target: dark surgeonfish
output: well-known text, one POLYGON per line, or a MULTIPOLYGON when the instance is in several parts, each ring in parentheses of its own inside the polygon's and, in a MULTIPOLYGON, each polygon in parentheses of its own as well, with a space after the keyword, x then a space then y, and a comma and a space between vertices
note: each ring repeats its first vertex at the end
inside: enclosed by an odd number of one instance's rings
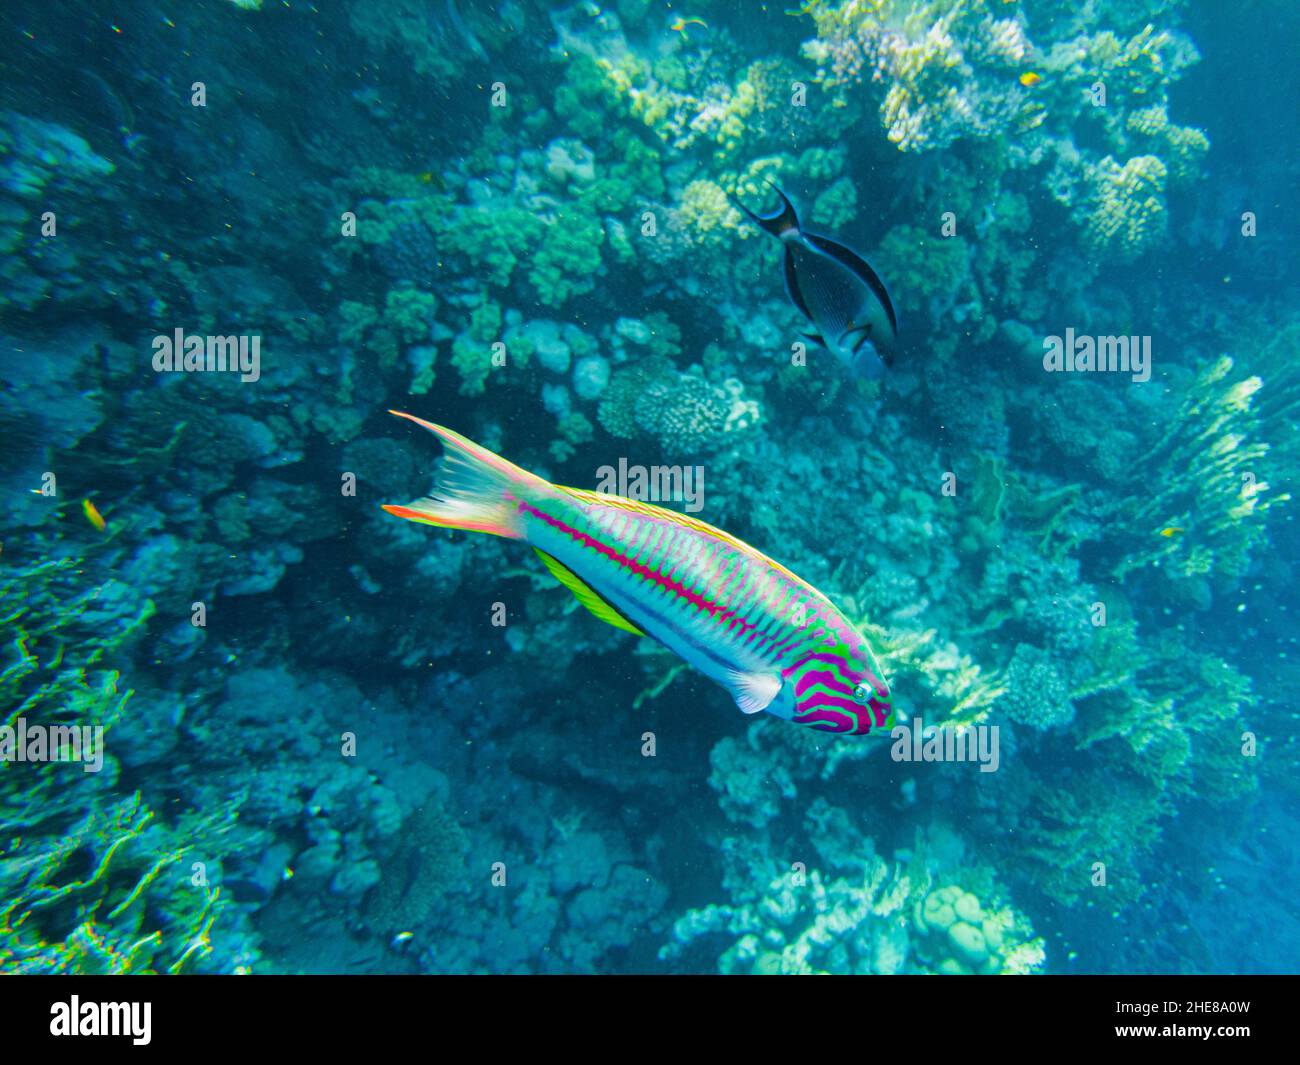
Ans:
POLYGON ((833 353, 852 372, 870 378, 880 377, 893 362, 897 337, 897 320, 894 306, 880 277, 862 257, 838 241, 802 230, 791 202, 780 189, 768 182, 782 200, 782 210, 773 216, 760 217, 731 196, 732 203, 758 225, 784 243, 784 278, 790 298, 816 329, 804 336, 833 353))

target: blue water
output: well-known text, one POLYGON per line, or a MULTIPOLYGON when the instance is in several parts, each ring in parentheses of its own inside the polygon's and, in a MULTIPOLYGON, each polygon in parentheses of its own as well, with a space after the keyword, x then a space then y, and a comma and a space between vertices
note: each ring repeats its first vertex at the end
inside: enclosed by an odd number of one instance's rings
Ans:
POLYGON ((1300 314, 1296 301, 1297 11, 1289 5, 1131 0, 893 0, 804 4, 361 0, 355 3, 8 4, 0 26, 0 626, 0 972, 503 972, 1162 973, 1295 971, 1300 957, 1296 579, 1300 314), (872 645, 898 716, 865 736, 831 736, 770 713, 740 714, 731 695, 656 643, 605 624, 577 604, 523 543, 406 522, 380 509, 429 492, 439 444, 390 408, 448 427, 552 482, 636 496, 663 473, 661 504, 749 543, 825 593, 872 645), (869 267, 822 307, 809 243, 775 241, 733 206, 774 214, 785 192, 804 227, 869 267), (809 337, 885 306, 897 316, 897 343, 876 327, 858 359, 841 359, 809 337))

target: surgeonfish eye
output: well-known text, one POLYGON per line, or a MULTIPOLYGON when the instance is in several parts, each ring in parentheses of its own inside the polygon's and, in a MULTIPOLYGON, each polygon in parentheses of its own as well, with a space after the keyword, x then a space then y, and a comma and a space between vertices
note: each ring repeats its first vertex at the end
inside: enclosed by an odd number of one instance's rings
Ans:
POLYGON ((872 689, 864 683, 858 683, 853 690, 852 697, 854 701, 859 704, 864 705, 868 703, 872 694, 872 689))

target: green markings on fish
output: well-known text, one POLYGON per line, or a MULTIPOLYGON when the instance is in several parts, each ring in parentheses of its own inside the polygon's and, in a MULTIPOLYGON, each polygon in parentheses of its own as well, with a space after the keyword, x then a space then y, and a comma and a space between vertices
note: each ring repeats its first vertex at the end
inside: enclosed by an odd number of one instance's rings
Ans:
POLYGON ((895 721, 888 685, 864 636, 825 596, 774 560, 723 531, 691 517, 632 499, 556 485, 524 470, 449 429, 394 411, 438 436, 445 452, 431 496, 402 506, 386 505, 384 509, 395 516, 433 526, 481 532, 529 543, 552 573, 593 615, 625 631, 655 639, 729 691, 744 713, 763 711, 821 731, 845 734, 888 733, 895 721))
POLYGON ((811 341, 829 350, 853 373, 869 378, 878 378, 892 365, 897 346, 897 314, 883 281, 865 259, 840 242, 802 229, 792 204, 780 189, 768 183, 782 200, 782 209, 773 216, 759 216, 734 197, 730 198, 734 205, 764 230, 781 241, 784 249, 783 263, 786 288, 793 303, 816 330, 804 335, 811 341))

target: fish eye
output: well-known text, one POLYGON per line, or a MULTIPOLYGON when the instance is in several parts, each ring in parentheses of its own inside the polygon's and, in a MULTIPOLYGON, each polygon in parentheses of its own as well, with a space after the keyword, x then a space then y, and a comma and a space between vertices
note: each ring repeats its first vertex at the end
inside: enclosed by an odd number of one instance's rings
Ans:
POLYGON ((853 688, 852 698, 856 703, 864 705, 868 703, 872 694, 872 689, 864 683, 859 683, 853 688))

